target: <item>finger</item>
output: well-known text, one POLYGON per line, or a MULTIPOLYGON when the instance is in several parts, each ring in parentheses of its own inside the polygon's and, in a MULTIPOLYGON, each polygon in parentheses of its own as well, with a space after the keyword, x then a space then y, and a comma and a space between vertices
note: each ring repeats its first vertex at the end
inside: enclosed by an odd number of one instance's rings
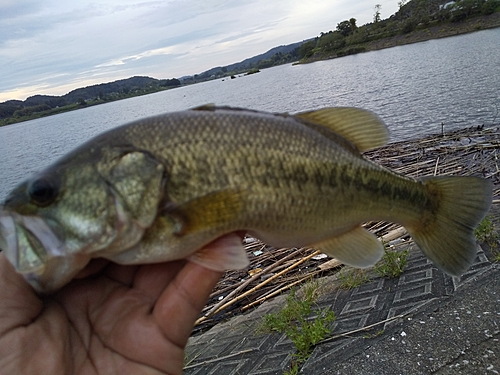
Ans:
POLYGON ((7 331, 15 327, 22 325, 28 325, 39 315, 43 308, 43 304, 32 288, 24 279, 21 275, 16 272, 14 268, 6 258, 3 253, 0 253, 0 337, 7 331))
POLYGON ((158 300, 153 311, 153 315, 157 323, 163 331, 166 338, 181 348, 185 346, 190 335, 195 322, 199 316, 211 292, 223 273, 221 272, 210 270, 192 262, 187 262, 183 269, 179 272, 175 278, 158 300))
POLYGON ((145 265, 140 267, 135 276, 133 287, 142 291, 151 298, 156 301, 166 288, 176 276, 186 263, 187 262, 183 260, 165 263, 145 265))

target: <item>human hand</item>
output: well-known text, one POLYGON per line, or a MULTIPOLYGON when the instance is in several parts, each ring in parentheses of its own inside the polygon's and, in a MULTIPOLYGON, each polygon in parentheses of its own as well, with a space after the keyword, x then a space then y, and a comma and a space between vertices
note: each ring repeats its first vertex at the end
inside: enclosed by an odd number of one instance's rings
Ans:
POLYGON ((222 274, 191 262, 182 261, 138 266, 120 266, 101 259, 93 261, 75 280, 53 295, 40 297, 13 268, 1 252, 0 255, 0 372, 13 374, 182 374, 184 349, 195 322, 207 300, 210 293, 222 274))

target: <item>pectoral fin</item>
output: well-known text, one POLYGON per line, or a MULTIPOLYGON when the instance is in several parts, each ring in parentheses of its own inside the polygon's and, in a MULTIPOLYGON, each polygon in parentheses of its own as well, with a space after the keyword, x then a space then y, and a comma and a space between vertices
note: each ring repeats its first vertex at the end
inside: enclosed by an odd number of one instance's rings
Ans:
MULTIPOLYGON (((212 193, 195 199, 167 210, 164 213, 174 221, 174 232, 180 243, 184 240, 188 242, 193 238, 200 238, 200 242, 205 238, 214 239, 213 235, 223 235, 242 228, 237 227, 244 201, 241 190, 232 189, 212 193)), ((249 262, 242 244, 240 237, 234 234, 229 234, 215 240, 188 257, 189 260, 216 271, 224 271, 228 269, 241 269, 247 267, 249 262)))
POLYGON ((236 189, 229 189, 211 193, 191 200, 178 206, 174 205, 168 206, 162 214, 169 216, 178 223, 175 233, 179 236, 191 233, 208 230, 216 228, 227 228, 231 230, 231 226, 237 219, 241 213, 244 201, 243 196, 243 191, 236 189))
POLYGON ((343 263, 358 268, 366 268, 373 265, 382 258, 384 251, 382 243, 371 233, 359 226, 352 229, 340 235, 311 246, 337 259, 343 263))
POLYGON ((249 263, 247 256, 240 237, 234 233, 222 237, 212 242, 199 251, 188 257, 188 260, 201 265, 207 268, 217 271, 224 271, 230 269, 242 269, 247 267, 249 263))

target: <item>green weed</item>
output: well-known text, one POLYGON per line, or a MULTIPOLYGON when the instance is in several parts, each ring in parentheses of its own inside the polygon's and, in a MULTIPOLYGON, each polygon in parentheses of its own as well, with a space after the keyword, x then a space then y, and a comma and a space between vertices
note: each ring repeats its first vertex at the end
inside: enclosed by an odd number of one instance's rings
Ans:
POLYGON ((312 312, 312 308, 318 296, 319 283, 315 281, 307 284, 303 287, 300 293, 295 290, 291 291, 287 298, 285 307, 277 313, 271 313, 264 316, 262 326, 258 331, 265 332, 275 332, 285 333, 295 346, 297 350, 295 355, 295 359, 292 363, 290 371, 284 374, 292 375, 297 374, 299 369, 300 365, 304 363, 310 355, 314 346, 330 334, 329 324, 335 320, 335 313, 327 308, 316 310, 317 316, 313 319, 308 319, 312 312))
POLYGON ((349 269, 347 270, 345 269, 337 273, 337 277, 340 282, 340 287, 344 289, 352 289, 357 287, 367 282, 369 279, 365 272, 361 269, 349 269))
POLYGON ((379 336, 383 334, 384 332, 383 328, 382 330, 380 330, 374 333, 366 333, 363 337, 366 339, 374 338, 379 336))
POLYGON ((299 370, 300 368, 298 363, 296 362, 293 362, 289 371, 285 371, 284 374, 285 375, 297 375, 299 374, 299 370))
POLYGON ((498 233, 495 229, 494 224, 490 217, 485 217, 481 223, 477 227, 474 232, 477 241, 481 243, 486 243, 489 247, 493 255, 493 262, 500 262, 500 252, 498 248, 498 242, 500 238, 498 233))
POLYGON ((485 217, 482 221, 477 227, 474 232, 477 242, 487 243, 491 247, 497 247, 498 245, 497 241, 499 240, 499 236, 494 227, 493 223, 489 217, 485 217))
POLYGON ((406 265, 409 254, 409 249, 402 251, 389 251, 386 246, 384 249, 384 255, 380 261, 374 266, 374 269, 381 277, 392 278, 398 277, 403 271, 406 265))

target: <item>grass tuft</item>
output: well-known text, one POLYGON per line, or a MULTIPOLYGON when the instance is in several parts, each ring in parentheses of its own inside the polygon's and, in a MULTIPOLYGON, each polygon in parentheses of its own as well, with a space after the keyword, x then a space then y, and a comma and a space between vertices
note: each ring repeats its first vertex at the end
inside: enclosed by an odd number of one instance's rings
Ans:
POLYGON ((479 243, 484 243, 488 245, 493 255, 493 261, 500 262, 500 252, 498 248, 499 246, 498 242, 500 238, 498 234, 490 217, 485 217, 475 230, 474 232, 476 239, 479 243))
POLYGON ((294 356, 295 360, 291 363, 291 369, 284 374, 290 375, 297 374, 301 365, 305 362, 310 355, 314 346, 327 337, 330 333, 329 324, 335 320, 335 313, 328 308, 316 310, 317 316, 311 319, 309 317, 313 311, 312 308, 319 295, 318 291, 319 287, 318 280, 307 284, 303 287, 300 293, 293 289, 287 297, 285 307, 277 313, 266 314, 259 332, 276 332, 285 333, 295 346, 297 350, 294 356))
POLYGON ((337 277, 340 282, 340 288, 345 289, 352 289, 357 287, 369 281, 369 278, 364 270, 360 269, 344 269, 337 273, 337 277))
POLYGON ((392 278, 398 277, 403 271, 406 265, 409 254, 409 249, 402 251, 391 251, 387 250, 387 247, 384 247, 384 255, 380 261, 374 266, 374 269, 381 277, 392 278))

